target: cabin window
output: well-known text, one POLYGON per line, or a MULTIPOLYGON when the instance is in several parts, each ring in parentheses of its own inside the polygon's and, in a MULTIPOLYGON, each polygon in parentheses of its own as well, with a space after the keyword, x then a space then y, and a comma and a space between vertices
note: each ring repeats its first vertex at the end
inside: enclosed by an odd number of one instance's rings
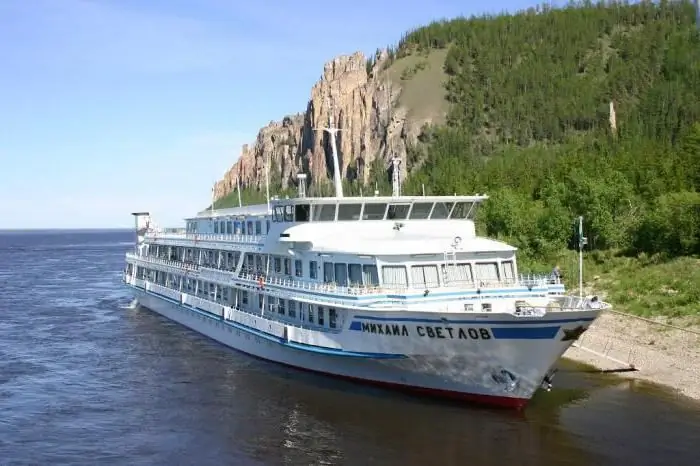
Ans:
POLYGON ((256 255, 256 270, 259 271, 264 271, 265 269, 264 263, 263 256, 259 255, 256 255))
POLYGON ((257 235, 261 235, 262 233, 262 226, 261 221, 256 221, 255 224, 255 234, 257 235))
POLYGON ((274 261, 274 272, 279 273, 281 273, 282 268, 281 263, 281 258, 279 257, 275 257, 273 263, 274 261))
POLYGON ((318 309, 318 325, 322 326, 325 325, 325 308, 319 306, 318 309))
POLYGON ((316 261, 310 261, 309 264, 309 275, 311 279, 317 279, 317 271, 318 265, 316 261))
POLYGON ((219 233, 219 224, 220 223, 216 222, 214 224, 214 233, 217 234, 219 233))
POLYGON ((456 264, 452 263, 446 265, 442 265, 442 272, 444 281, 446 286, 465 285, 471 284, 473 282, 473 278, 471 266, 469 263, 460 263, 456 264))
POLYGON ((234 262, 233 267, 235 268, 237 265, 240 259, 240 252, 234 252, 233 254, 234 262))
POLYGON ((323 262, 324 283, 333 283, 334 281, 334 274, 333 263, 329 262, 323 262))
POLYGON ((348 279, 350 286, 362 285, 362 266, 359 264, 348 264, 348 279))
POLYGON ((465 219, 469 216, 473 203, 469 202, 458 202, 455 206, 450 217, 450 218, 455 219, 465 219))
POLYGON ((382 277, 384 286, 391 288, 403 288, 407 287, 407 272, 405 266, 382 266, 382 277))
POLYGON ((302 322, 306 320, 306 309, 310 306, 306 303, 299 303, 298 307, 299 311, 299 318, 302 322))
POLYGON ((383 204, 365 203, 362 218, 364 220, 383 220, 386 209, 387 204, 383 204))
POLYGON ((258 294, 258 309, 262 311, 263 310, 263 306, 264 296, 263 294, 258 294))
POLYGON ((466 303, 468 304, 464 304, 464 311, 467 312, 473 312, 474 310, 474 304, 470 303, 466 303))
POLYGON ((235 221, 234 224, 234 234, 240 235, 241 233, 242 235, 242 229, 241 222, 237 221, 235 221))
POLYGON ((336 204, 322 204, 320 205, 316 205, 314 209, 314 221, 335 221, 335 216, 336 204))
POLYGON ((297 222, 308 222, 311 217, 311 209, 310 205, 306 204, 302 204, 298 205, 295 205, 294 210, 295 217, 297 222))
POLYGON ((314 306, 312 305, 308 305, 308 314, 307 312, 308 318, 308 322, 313 324, 315 319, 314 318, 314 306))
POLYGON ((362 265, 363 275, 363 282, 365 286, 375 286, 379 285, 378 273, 376 265, 362 265))
POLYGON ((225 234, 226 232, 226 222, 222 220, 220 223, 220 232, 221 234, 225 234))
POLYGON ((362 204, 340 204, 338 207, 338 220, 341 221, 355 220, 359 220, 362 208, 362 204))
POLYGON ((286 311, 286 300, 282 299, 279 299, 278 302, 278 313, 281 315, 285 315, 286 311))
POLYGON ((289 275, 291 275, 291 260, 288 258, 284 258, 283 262, 284 268, 284 274, 289 275))
POLYGON ((254 268, 254 259, 255 261, 253 254, 247 254, 246 257, 246 266, 249 272, 253 270, 254 268))
POLYGON ((332 328, 336 328, 337 326, 337 313, 336 309, 331 308, 330 307, 328 311, 329 321, 329 327, 332 328))
POLYGON ((248 221, 247 224, 247 234, 251 236, 253 235, 253 223, 252 221, 248 221))
POLYGON ((303 277, 303 271, 302 260, 296 260, 294 261, 295 275, 297 277, 303 277))
POLYGON ((491 312, 492 310, 492 304, 490 303, 482 303, 481 306, 482 312, 491 312))
POLYGON ((233 228, 232 221, 227 221, 227 229, 226 227, 227 234, 232 234, 233 232, 233 228))
POLYGON ((288 303, 288 316, 292 318, 295 318, 296 316, 296 302, 292 300, 289 300, 288 303))
POLYGON ((430 217, 432 219, 447 219, 455 203, 449 202, 436 202, 430 217))
POLYGON ((410 208, 410 204, 390 204, 387 213, 387 220, 399 220, 406 219, 410 208))
POLYGON ((428 203, 418 202, 414 203, 410 213, 410 219, 428 219, 434 203, 428 203))
POLYGON ((276 304, 277 298, 275 297, 269 296, 267 300, 267 312, 271 313, 275 313, 277 306, 277 302, 276 304))
MULTIPOLYGON (((347 286, 347 263, 335 263, 334 266, 335 280, 339 286, 347 286)), ((320 319, 320 314, 319 317, 320 319)))
POLYGON ((495 262, 491 263, 475 263, 475 272, 476 277, 479 282, 491 283, 495 283, 499 281, 498 266, 499 265, 495 262))
POLYGON ((411 277, 413 286, 417 288, 430 288, 439 287, 439 281, 437 265, 419 265, 411 267, 411 277))
POLYGON ((509 283, 514 283, 514 266, 513 261, 505 261, 501 263, 502 267, 502 276, 504 280, 509 283))
POLYGON ((279 206, 275 206, 274 209, 274 213, 273 220, 276 222, 283 222, 284 220, 284 212, 283 207, 279 206))
POLYGON ((241 296, 240 294, 242 304, 247 306, 249 301, 248 300, 248 292, 244 290, 240 290, 241 296))

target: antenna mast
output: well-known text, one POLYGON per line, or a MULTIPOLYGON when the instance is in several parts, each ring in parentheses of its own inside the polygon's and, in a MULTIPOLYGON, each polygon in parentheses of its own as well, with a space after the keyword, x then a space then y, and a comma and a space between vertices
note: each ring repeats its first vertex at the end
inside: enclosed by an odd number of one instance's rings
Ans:
POLYGON ((318 128, 328 133, 331 137, 330 141, 331 145, 334 171, 334 175, 335 197, 339 198, 343 197, 342 181, 341 180, 339 164, 336 141, 336 135, 341 129, 334 127, 332 109, 329 97, 327 103, 329 114, 329 126, 327 127, 318 128))
POLYGON ((238 201, 239 207, 242 207, 241 197, 240 182, 240 177, 237 177, 237 187, 238 201))
POLYGON ((271 212, 270 203, 269 181, 269 157, 267 157, 265 165, 265 176, 266 190, 267 210, 269 214, 271 212))

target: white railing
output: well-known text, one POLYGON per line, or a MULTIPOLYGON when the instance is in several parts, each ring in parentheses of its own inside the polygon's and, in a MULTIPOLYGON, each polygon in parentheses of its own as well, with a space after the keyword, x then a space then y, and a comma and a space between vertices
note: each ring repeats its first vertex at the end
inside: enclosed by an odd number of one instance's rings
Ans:
POLYGON ((161 265, 176 268, 181 270, 192 271, 197 271, 201 268, 197 264, 189 263, 182 262, 148 256, 139 256, 133 253, 126 253, 127 260, 131 260, 138 261, 145 263, 149 263, 161 265))
POLYGON ((205 241, 226 242, 249 243, 260 243, 264 242, 268 235, 225 234, 179 233, 160 231, 148 231, 145 238, 152 239, 163 239, 186 240, 197 242, 205 241))

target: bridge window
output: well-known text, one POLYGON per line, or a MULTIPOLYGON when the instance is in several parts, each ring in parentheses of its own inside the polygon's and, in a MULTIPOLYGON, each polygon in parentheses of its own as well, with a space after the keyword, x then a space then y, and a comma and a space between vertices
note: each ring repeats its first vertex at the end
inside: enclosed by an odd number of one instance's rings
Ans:
POLYGON ((498 265, 495 261, 491 263, 476 263, 475 268, 476 276, 477 280, 488 283, 499 282, 498 265))
POLYGON ((362 208, 362 204, 340 204, 338 207, 338 221, 359 220, 360 218, 362 208))
POLYGON ((411 277, 413 286, 417 288, 430 288, 439 287, 439 283, 438 270, 436 265, 419 265, 411 267, 411 277))
POLYGON ((309 222, 311 215, 311 209, 310 205, 304 204, 299 205, 295 205, 294 210, 295 208, 295 214, 296 222, 309 222))
POLYGON ((276 222, 283 222, 284 220, 284 211, 283 207, 279 206, 275 206, 274 208, 273 215, 273 220, 276 222))
POLYGON ((254 234, 253 231, 253 222, 251 221, 247 221, 247 234, 251 236, 254 234))
POLYGON ((322 204, 320 205, 316 205, 314 209, 314 221, 335 221, 336 204, 322 204))
POLYGON ((473 282, 473 278, 471 266, 469 263, 460 263, 456 264, 452 264, 442 265, 442 271, 445 283, 446 286, 467 285, 471 284, 473 282))
POLYGON ((295 276, 298 277, 303 277, 303 264, 302 260, 295 260, 294 262, 295 276))
POLYGON ((288 258, 284 258, 283 262, 284 268, 284 274, 289 275, 291 275, 291 260, 288 258))
POLYGON ((430 218, 433 219, 447 219, 455 203, 449 202, 436 202, 430 218))
POLYGON ((410 204, 390 204, 387 213, 387 220, 399 220, 406 219, 410 208, 410 204))
POLYGON ((456 219, 464 219, 468 218, 469 214, 470 214, 473 203, 469 202, 457 202, 449 218, 456 219))
POLYGON ((391 288, 403 288, 407 287, 407 271, 405 266, 382 266, 382 274, 383 282, 384 286, 391 288))
POLYGON ((362 266, 359 264, 348 264, 348 277, 350 286, 362 285, 362 266))
POLYGON ((363 282, 365 286, 375 286, 379 285, 378 273, 376 265, 363 265, 362 270, 363 268, 363 282))
MULTIPOLYGON (((335 280, 339 286, 347 286, 347 263, 335 263, 334 266, 335 280)), ((319 317, 320 319, 320 314, 319 317)))
POLYGON ((262 233, 262 226, 261 221, 256 221, 255 224, 255 234, 257 235, 261 235, 262 233))
POLYGON ((233 222, 229 220, 226 224, 226 231, 229 235, 233 233, 232 223, 233 222))
POLYGON ((421 202, 419 203, 414 203, 410 213, 410 219, 428 219, 434 203, 425 203, 421 202))
POLYGON ((365 203, 362 218, 364 220, 383 220, 386 209, 387 204, 383 204, 365 203))
POLYGON ((216 222, 214 224, 214 233, 217 234, 219 233, 219 224, 220 223, 216 222))
POLYGON ((285 207, 284 205, 284 221, 287 222, 293 222, 294 220, 294 206, 290 205, 286 205, 285 207))
POLYGON ((279 273, 281 273, 281 258, 279 257, 275 257, 273 261, 274 267, 274 272, 279 273))
POLYGON ((241 222, 237 221, 235 221, 234 224, 234 233, 238 235, 242 234, 242 226, 241 222))
POLYGON ((316 261, 310 261, 309 264, 309 275, 311 279, 317 279, 317 271, 318 265, 316 261))

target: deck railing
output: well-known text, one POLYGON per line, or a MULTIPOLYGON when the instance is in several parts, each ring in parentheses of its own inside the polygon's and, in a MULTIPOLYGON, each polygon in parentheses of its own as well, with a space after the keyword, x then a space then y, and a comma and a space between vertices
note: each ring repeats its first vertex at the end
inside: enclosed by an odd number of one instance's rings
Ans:
POLYGON ((451 281, 442 286, 422 287, 399 287, 355 284, 351 285, 340 285, 336 283, 321 283, 302 280, 289 276, 267 275, 255 270, 243 270, 237 275, 231 271, 153 257, 141 257, 131 253, 127 253, 127 259, 136 260, 170 267, 189 272, 204 272, 213 279, 228 283, 238 280, 246 281, 264 286, 271 285, 289 289, 339 295, 358 296, 385 294, 413 294, 428 291, 438 290, 443 291, 449 290, 480 289, 504 288, 520 286, 533 287, 547 287, 561 284, 560 280, 552 280, 546 275, 520 275, 518 279, 494 280, 477 280, 451 281))
POLYGON ((247 243, 260 243, 264 242, 268 235, 226 234, 212 234, 175 232, 165 231, 153 231, 153 230, 146 233, 146 238, 153 239, 162 239, 187 240, 195 242, 208 241, 224 242, 247 243))

